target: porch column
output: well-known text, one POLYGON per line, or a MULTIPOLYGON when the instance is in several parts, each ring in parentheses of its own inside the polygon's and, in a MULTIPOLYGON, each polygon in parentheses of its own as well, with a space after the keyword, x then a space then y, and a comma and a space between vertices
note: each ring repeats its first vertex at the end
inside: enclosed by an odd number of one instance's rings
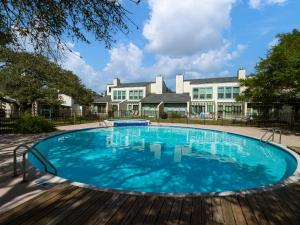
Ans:
POLYGON ((217 120, 218 118, 218 102, 214 102, 213 104, 214 108, 215 118, 213 119, 217 120))

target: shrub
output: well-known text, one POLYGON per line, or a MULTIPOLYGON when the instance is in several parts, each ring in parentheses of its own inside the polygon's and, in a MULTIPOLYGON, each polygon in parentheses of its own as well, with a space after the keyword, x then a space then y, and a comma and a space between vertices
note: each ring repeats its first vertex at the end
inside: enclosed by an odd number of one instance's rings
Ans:
POLYGON ((170 118, 182 118, 183 117, 180 113, 176 112, 172 112, 170 115, 170 118))
POLYGON ((160 118, 163 119, 167 119, 168 118, 168 114, 164 112, 163 112, 160 114, 160 118))
POLYGON ((16 132, 21 133, 37 133, 50 132, 55 130, 55 127, 53 123, 43 117, 39 116, 33 116, 30 114, 26 113, 26 114, 21 115, 21 117, 17 120, 15 128, 16 132))

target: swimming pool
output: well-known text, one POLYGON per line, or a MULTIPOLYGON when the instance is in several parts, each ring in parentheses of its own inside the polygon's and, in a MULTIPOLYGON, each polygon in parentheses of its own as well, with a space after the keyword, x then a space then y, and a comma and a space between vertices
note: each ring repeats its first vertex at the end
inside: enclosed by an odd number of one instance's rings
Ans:
MULTIPOLYGON (((40 142, 36 146, 57 168, 59 176, 69 180, 91 185, 98 187, 126 191, 160 193, 180 193, 190 194, 242 190, 260 187, 280 182, 293 174, 297 167, 297 159, 286 151, 275 145, 264 143, 252 138, 218 131, 190 128, 155 126, 135 126, 133 127, 114 127, 91 129, 66 133, 48 138, 40 142)), ((30 155, 29 160, 38 168, 44 168, 30 155)))

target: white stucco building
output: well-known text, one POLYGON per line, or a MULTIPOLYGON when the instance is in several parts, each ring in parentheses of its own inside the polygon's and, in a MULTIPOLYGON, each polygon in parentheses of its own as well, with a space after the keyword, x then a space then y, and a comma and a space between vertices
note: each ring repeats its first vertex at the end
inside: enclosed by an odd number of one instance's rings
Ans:
POLYGON ((176 93, 179 94, 188 93, 191 99, 190 103, 189 112, 192 115, 201 113, 205 113, 205 116, 215 118, 220 116, 225 117, 229 114, 231 116, 235 114, 238 115, 247 113, 247 103, 238 102, 234 99, 243 91, 240 85, 239 79, 246 79, 246 71, 243 69, 239 69, 237 72, 237 76, 233 77, 203 78, 205 79, 193 79, 185 80, 183 75, 176 75, 176 93))
POLYGON ((235 99, 242 91, 239 80, 246 79, 246 71, 243 69, 239 69, 236 76, 232 77, 225 77, 198 79, 191 79, 185 80, 182 74, 176 76, 176 89, 175 93, 170 92, 166 85, 162 76, 157 76, 154 82, 123 83, 117 78, 113 79, 112 83, 106 86, 106 96, 97 96, 94 101, 93 108, 93 112, 100 114, 107 114, 112 113, 120 115, 124 112, 131 112, 132 115, 157 115, 157 113, 165 112, 168 113, 173 112, 193 116, 197 116, 201 115, 207 118, 215 118, 235 115, 244 115, 247 111, 247 104, 242 102, 237 102, 235 99))

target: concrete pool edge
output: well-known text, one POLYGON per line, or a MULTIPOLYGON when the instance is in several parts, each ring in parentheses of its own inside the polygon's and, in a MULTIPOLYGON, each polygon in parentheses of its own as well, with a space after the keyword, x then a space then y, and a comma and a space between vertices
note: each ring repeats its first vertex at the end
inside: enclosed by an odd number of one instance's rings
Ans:
MULTIPOLYGON (((124 194, 135 195, 156 196, 169 197, 179 197, 212 196, 223 196, 238 195, 242 195, 261 192, 268 191, 287 186, 287 185, 295 183, 300 180, 300 155, 293 151, 289 149, 285 146, 274 142, 268 142, 268 144, 276 146, 279 150, 284 151, 288 153, 296 160, 297 166, 293 174, 285 179, 275 183, 253 188, 242 190, 238 190, 219 192, 211 192, 207 193, 201 192, 188 193, 172 192, 168 193, 158 192, 148 192, 132 191, 122 190, 107 188, 103 188, 93 185, 74 181, 57 176, 51 176, 53 177, 46 182, 53 183, 61 183, 65 182, 72 185, 80 187, 88 188, 94 190, 108 192, 124 194)), ((241 134, 233 132, 229 132, 215 129, 202 128, 187 126, 181 126, 170 124, 152 124, 151 126, 169 127, 180 128, 186 128, 204 130, 208 130, 218 132, 231 134, 249 138, 254 139, 260 142, 260 139, 251 135, 241 134)), ((35 146, 44 140, 65 134, 87 130, 98 129, 103 129, 111 127, 95 127, 91 128, 86 128, 73 130, 69 131, 65 131, 57 134, 51 135, 45 138, 40 139, 32 146, 35 146)))

